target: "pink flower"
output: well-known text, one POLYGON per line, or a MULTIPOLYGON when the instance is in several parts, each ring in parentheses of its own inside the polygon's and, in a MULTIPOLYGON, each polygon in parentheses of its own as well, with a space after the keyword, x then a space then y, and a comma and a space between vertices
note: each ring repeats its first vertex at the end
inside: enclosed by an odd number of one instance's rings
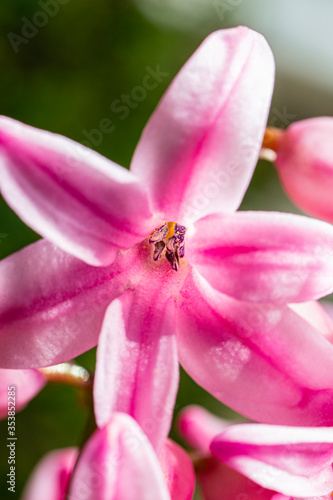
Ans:
POLYGON ((177 421, 178 431, 185 439, 193 449, 204 455, 210 454, 210 445, 215 436, 219 434, 234 423, 214 415, 202 407, 195 405, 191 405, 186 407, 179 413, 177 421))
POLYGON ((195 451, 193 455, 197 481, 204 500, 221 500, 221 495, 223 491, 223 500, 271 500, 276 492, 262 487, 245 476, 222 463, 210 453, 210 445, 215 436, 219 434, 234 423, 213 415, 202 407, 193 405, 184 408, 178 417, 178 425, 180 433, 195 451))
POLYGON ((303 210, 312 215, 333 223, 333 202, 332 198, 333 186, 333 149, 332 145, 333 127, 333 117, 322 117, 314 118, 294 123, 279 137, 276 143, 276 150, 277 156, 275 161, 280 179, 291 200, 303 210))
POLYGON ((22 496, 22 500, 65 500, 71 475, 78 456, 78 450, 75 448, 68 448, 50 452, 40 461, 34 470, 25 488, 22 496))
POLYGON ((125 414, 115 413, 106 427, 98 430, 91 436, 85 445, 75 467, 77 453, 76 449, 59 450, 48 454, 40 463, 35 470, 26 488, 23 500, 63 500, 67 499, 72 500, 151 500, 191 500, 193 495, 195 480, 193 468, 190 459, 180 447, 171 441, 165 442, 159 459, 155 453, 149 441, 140 428, 132 418, 125 414), (68 498, 65 496, 69 486, 68 498))
POLYGON ((214 438, 210 447, 212 454, 224 463, 262 486, 276 491, 288 496, 304 498, 315 496, 322 496, 331 493, 333 489, 333 428, 329 427, 314 428, 300 427, 272 426, 261 424, 241 424, 230 427, 214 438))
POLYGON ((222 463, 214 457, 204 458, 198 466, 197 475, 198 484, 204 500, 237 500, 285 500, 284 495, 278 495, 275 491, 269 490, 260 486, 243 475, 230 468, 222 463))
POLYGON ((126 414, 115 413, 108 424, 103 428, 95 432, 86 444, 80 457, 70 486, 69 495, 70 500, 103 500, 134 500, 138 499, 147 500, 191 500, 194 488, 194 473, 190 459, 180 447, 174 443, 164 442, 159 461, 148 439, 134 420, 126 414))
POLYGON ((23 409, 31 399, 35 397, 44 386, 46 382, 45 377, 37 370, 22 370, 0 369, 0 419, 7 418, 11 411, 17 412, 23 409))
POLYGON ((115 410, 133 415, 158 451, 168 433, 178 384, 178 356, 185 369, 201 385, 225 403, 255 419, 272 423, 324 425, 333 424, 333 347, 316 329, 285 305, 289 302, 300 302, 324 296, 333 290, 332 271, 333 228, 326 223, 288 214, 257 212, 234 212, 240 204, 255 167, 262 142, 273 85, 274 69, 272 53, 262 36, 244 27, 212 33, 203 43, 173 81, 145 129, 134 155, 130 172, 66 138, 29 127, 7 118, 0 120, 1 186, 3 196, 20 217, 48 240, 31 245, 0 263, 0 299, 1 309, 0 362, 3 367, 40 367, 68 360, 99 343, 95 389, 95 406, 98 425, 104 427, 115 410))
POLYGON ((180 446, 168 438, 165 442, 160 454, 159 458, 166 483, 172 500, 192 500, 195 487, 195 475, 192 463, 188 455, 180 446))
POLYGON ((208 500, 216 500, 218 491, 226 491, 226 499, 232 490, 235 496, 237 489, 242 488, 239 492, 248 494, 248 498, 271 498, 275 492, 288 497, 299 498, 324 497, 332 492, 333 486, 333 428, 319 428, 274 426, 258 424, 246 424, 230 425, 198 407, 187 407, 182 413, 180 419, 181 432, 190 443, 206 457, 197 468, 199 482, 208 500), (244 476, 251 480, 246 482, 244 476), (216 459, 223 463, 217 464, 216 459), (209 449, 213 456, 209 456, 209 449), (233 468, 235 473, 228 469, 233 468))

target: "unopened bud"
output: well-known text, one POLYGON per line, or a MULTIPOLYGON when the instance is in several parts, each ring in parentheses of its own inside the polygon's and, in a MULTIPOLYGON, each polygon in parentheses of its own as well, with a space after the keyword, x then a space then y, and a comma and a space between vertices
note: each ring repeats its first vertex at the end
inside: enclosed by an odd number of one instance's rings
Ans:
POLYGON ((275 162, 281 182, 286 192, 293 202, 303 210, 311 215, 332 223, 333 217, 333 117, 320 117, 297 122, 288 127, 286 131, 279 136, 275 149, 277 155, 275 162))

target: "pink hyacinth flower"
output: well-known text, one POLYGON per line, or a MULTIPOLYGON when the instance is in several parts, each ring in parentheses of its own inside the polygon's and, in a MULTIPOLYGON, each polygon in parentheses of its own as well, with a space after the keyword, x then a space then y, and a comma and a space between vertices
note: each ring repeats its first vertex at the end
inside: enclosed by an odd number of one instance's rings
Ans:
POLYGON ((99 343, 94 393, 97 424, 104 427, 115 410, 133 415, 158 451, 168 434, 178 383, 178 356, 186 371, 202 386, 226 404, 256 420, 273 423, 320 425, 333 425, 333 346, 308 322, 285 305, 289 302, 302 302, 324 296, 333 290, 333 229, 329 224, 290 214, 236 211, 249 184, 261 147, 273 87, 274 61, 265 38, 249 29, 242 27, 212 33, 183 67, 170 86, 145 129, 134 154, 130 172, 90 150, 63 137, 30 127, 5 117, 0 120, 0 182, 3 196, 23 220, 46 238, 3 260, 0 266, 0 366, 20 368, 45 366, 66 361, 99 343))
POLYGON ((140 428, 132 418, 125 414, 115 413, 106 427, 95 431, 86 443, 78 459, 78 450, 74 448, 53 451, 47 454, 36 467, 31 476, 25 489, 22 500, 138 500, 191 500, 193 495, 195 479, 192 463, 184 450, 170 440, 165 441, 159 458, 155 453, 149 441, 140 428))
POLYGON ((241 474, 222 463, 210 454, 210 445, 215 436, 219 434, 234 423, 213 415, 202 407, 193 405, 184 408, 178 417, 178 425, 180 433, 186 441, 195 451, 194 459, 197 481, 204 500, 236 500, 284 500, 275 498, 276 492, 262 487, 241 474))
POLYGON ((23 494, 21 500, 66 500, 66 496, 72 472, 78 456, 78 450, 75 448, 66 448, 68 449, 56 450, 48 453, 38 464, 30 477, 23 494))
POLYGON ((272 426, 260 424, 241 424, 230 427, 214 438, 210 447, 212 454, 224 463, 262 486, 295 498, 304 498, 327 495, 333 491, 333 427, 314 428, 302 427, 272 426))
POLYGON ((166 483, 172 500, 192 500, 195 486, 195 475, 193 466, 189 456, 180 446, 170 439, 167 439, 160 453, 159 458, 166 483))
POLYGON ((16 412, 22 410, 28 403, 32 399, 33 399, 44 386, 46 382, 45 378, 38 370, 22 370, 0 369, 0 419, 7 418, 9 414, 8 412, 13 410, 16 412))
POLYGON ((209 457, 199 464, 197 472, 197 479, 203 500, 288 500, 282 496, 278 499, 275 491, 264 488, 260 486, 243 475, 225 465, 213 457, 209 457))
POLYGON ((333 201, 332 197, 333 187, 333 148, 332 144, 333 130, 333 117, 320 117, 297 122, 289 126, 279 137, 276 143, 276 150, 277 156, 275 161, 280 179, 286 192, 294 203, 307 213, 332 223, 333 219, 333 201))
POLYGON ((178 415, 177 422, 179 432, 185 439, 188 444, 194 449, 199 451, 204 454, 210 454, 210 444, 214 437, 222 432, 224 429, 233 424, 233 422, 215 416, 202 407, 195 405, 191 405, 184 408, 178 415))
POLYGON ((68 498, 72 500, 141 500, 191 500, 193 494, 195 481, 193 468, 189 457, 175 443, 167 442, 164 447, 159 461, 148 439, 134 420, 126 414, 115 413, 108 424, 103 428, 96 431, 86 443, 80 456, 71 481, 68 498))
POLYGON ((319 428, 274 426, 258 424, 245 424, 231 425, 199 407, 193 406, 184 409, 180 416, 179 427, 184 437, 203 457, 196 468, 199 483, 207 500, 218 500, 218 494, 224 493, 223 497, 227 499, 238 494, 246 494, 249 499, 261 498, 270 499, 275 494, 274 500, 283 500, 284 496, 291 498, 309 498, 313 497, 327 499, 332 491, 333 487, 333 428, 319 428))

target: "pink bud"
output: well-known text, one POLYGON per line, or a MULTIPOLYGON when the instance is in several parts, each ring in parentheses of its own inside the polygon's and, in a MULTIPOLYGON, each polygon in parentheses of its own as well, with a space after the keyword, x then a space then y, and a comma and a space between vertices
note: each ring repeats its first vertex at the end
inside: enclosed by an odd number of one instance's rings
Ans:
POLYGON ((177 444, 169 439, 166 441, 159 458, 169 492, 170 492, 171 500, 191 500, 193 497, 195 482, 195 475, 193 466, 190 458, 186 452, 177 444))
POLYGON ((68 484, 77 458, 78 452, 76 448, 68 448, 66 449, 56 450, 49 453, 41 460, 33 472, 23 493, 22 500, 65 500, 68 484))
POLYGON ((262 487, 236 471, 223 464, 213 457, 209 457, 202 460, 200 464, 197 468, 197 477, 200 490, 205 500, 289 500, 283 495, 279 495, 274 491, 262 487))
POLYGON ((275 161, 280 179, 286 192, 294 203, 307 213, 332 223, 333 217, 333 118, 327 117, 320 117, 294 123, 283 133, 279 137, 275 148, 277 156, 275 161))
POLYGON ((193 468, 189 456, 177 445, 168 439, 162 448, 161 457, 157 456, 149 440, 134 419, 125 413, 114 413, 106 426, 95 431, 85 445, 73 474, 69 490, 68 500, 190 500, 193 495, 195 480, 193 468))
POLYGON ((195 449, 205 454, 209 453, 210 444, 214 437, 222 432, 227 427, 234 422, 225 420, 224 420, 212 414, 202 407, 195 405, 190 405, 183 409, 178 416, 178 429, 183 438, 195 449))
POLYGON ((229 427, 213 439, 210 447, 212 454, 222 462, 260 485, 264 488, 273 490, 293 498, 302 498, 319 497, 331 494, 333 487, 333 427, 298 427, 278 426, 259 424, 241 424, 229 427))

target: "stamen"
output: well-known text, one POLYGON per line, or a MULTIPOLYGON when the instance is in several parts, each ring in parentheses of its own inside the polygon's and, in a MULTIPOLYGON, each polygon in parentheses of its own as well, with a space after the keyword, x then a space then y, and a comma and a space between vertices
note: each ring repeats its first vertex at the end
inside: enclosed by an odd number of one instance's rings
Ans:
POLYGON ((183 243, 183 244, 179 246, 179 258, 183 258, 185 254, 185 243, 183 243))
POLYGON ((180 225, 176 224, 175 227, 175 235, 185 235, 186 231, 187 230, 185 226, 180 225))
POLYGON ((176 241, 176 240, 175 236, 171 236, 173 237, 168 238, 166 242, 166 248, 167 252, 172 253, 174 250, 174 244, 176 241))
POLYGON ((149 243, 154 243, 153 259, 156 261, 162 258, 163 254, 165 254, 165 256, 170 263, 173 270, 177 271, 180 267, 180 258, 183 258, 185 253, 185 239, 186 227, 173 222, 166 222, 152 233, 149 239, 149 243))
POLYGON ((176 271, 179 269, 180 265, 178 253, 178 249, 175 250, 177 251, 170 253, 166 253, 166 257, 167 259, 171 264, 172 269, 176 271))
POLYGON ((163 241, 158 241, 160 242, 156 242, 154 247, 153 258, 156 262, 158 260, 162 257, 162 253, 166 245, 165 244, 163 241))
POLYGON ((149 243, 153 243, 162 241, 167 235, 169 231, 169 228, 167 223, 166 223, 160 227, 153 232, 149 239, 149 243))

